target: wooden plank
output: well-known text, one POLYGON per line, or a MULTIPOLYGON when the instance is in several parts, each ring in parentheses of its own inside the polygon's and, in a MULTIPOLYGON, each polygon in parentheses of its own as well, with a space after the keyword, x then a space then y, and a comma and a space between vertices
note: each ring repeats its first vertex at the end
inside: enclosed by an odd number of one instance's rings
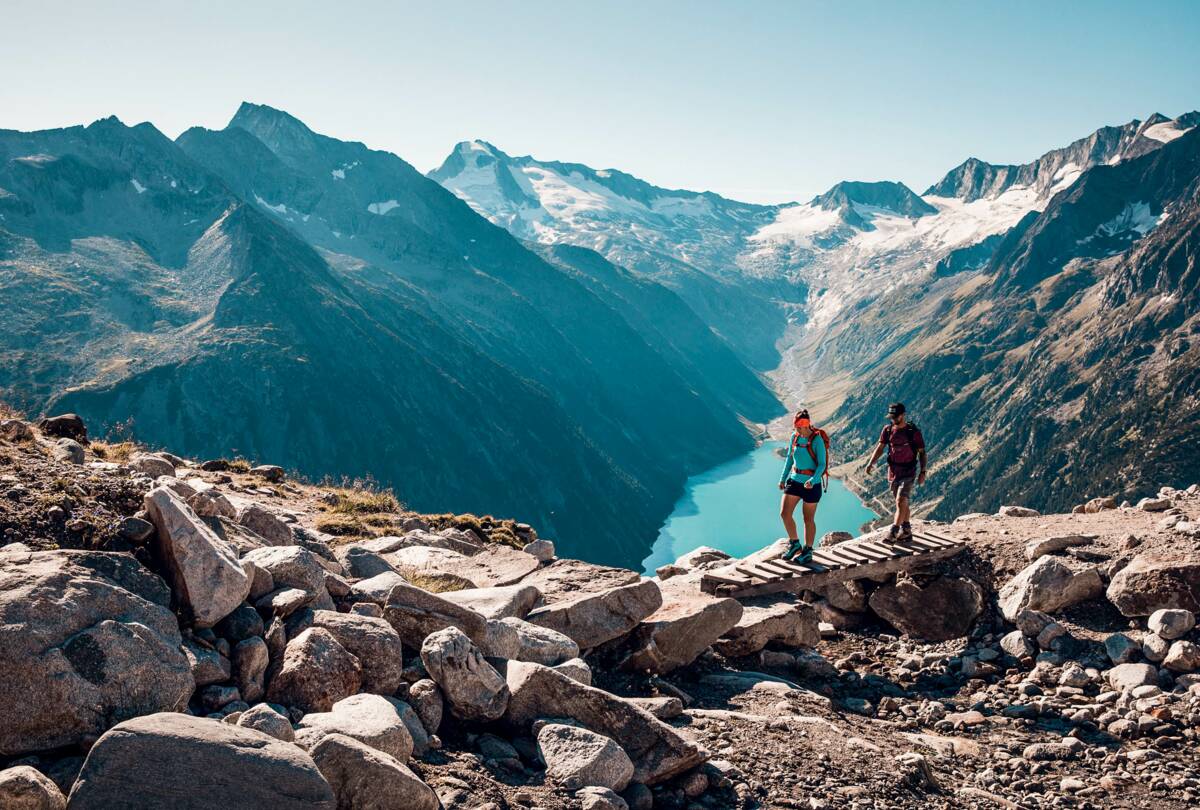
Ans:
POLYGON ((779 577, 764 580, 760 573, 754 576, 762 581, 741 588, 725 585, 719 586, 720 593, 741 598, 784 592, 797 593, 807 590, 813 590, 830 583, 894 573, 905 570, 915 565, 921 565, 953 556, 963 550, 964 546, 956 545, 937 549, 903 551, 894 558, 858 565, 843 565, 839 563, 819 572, 803 573, 789 578, 779 577))
POLYGON ((761 569, 773 571, 784 577, 790 577, 796 575, 797 571, 788 567, 781 562, 776 560, 763 560, 754 564, 761 569))
POLYGON ((735 571, 751 578, 763 580, 769 580, 771 577, 748 567, 740 565, 735 565, 734 567, 735 571))
POLYGON ((876 559, 850 544, 844 543, 837 546, 837 550, 840 555, 847 556, 861 564, 875 561, 876 559))
POLYGON ((836 560, 843 565, 852 566, 858 565, 859 561, 850 556, 839 551, 837 547, 832 547, 827 549, 823 549, 821 553, 826 556, 836 560))
POLYGON ((775 579, 782 578, 782 574, 767 567, 763 566, 761 562, 757 562, 748 566, 750 570, 754 571, 769 579, 775 579))
POLYGON ((911 550, 903 548, 897 548, 891 545, 880 542, 869 542, 863 541, 859 546, 882 553, 886 559, 895 559, 901 557, 911 555, 911 550))
POLYGON ((744 578, 737 578, 711 573, 705 573, 702 577, 702 579, 725 585, 740 586, 751 584, 751 580, 744 578))
POLYGON ((892 558, 890 553, 866 544, 859 543, 854 546, 855 553, 863 556, 872 561, 879 561, 892 558))

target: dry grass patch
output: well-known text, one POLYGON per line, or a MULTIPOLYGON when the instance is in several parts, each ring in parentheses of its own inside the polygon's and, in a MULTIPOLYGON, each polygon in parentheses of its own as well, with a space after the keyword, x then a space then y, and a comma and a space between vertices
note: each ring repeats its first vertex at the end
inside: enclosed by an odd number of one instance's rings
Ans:
POLYGON ((496 519, 490 515, 478 516, 471 514, 458 514, 447 513, 423 516, 434 531, 451 528, 475 533, 482 541, 510 546, 518 549, 523 548, 524 543, 514 530, 517 521, 510 519, 496 519))
POLYGON ((116 463, 126 463, 134 453, 140 449, 136 443, 131 441, 112 442, 98 441, 92 441, 89 448, 97 458, 116 463))
POLYGON ((8 404, 4 401, 0 401, 0 419, 23 419, 25 418, 24 414, 8 404))
POLYGON ((447 573, 424 571, 408 566, 399 566, 396 570, 407 582, 427 592, 436 593, 452 592, 472 588, 474 584, 463 578, 447 573))
POLYGON ((368 484, 360 486, 338 487, 327 490, 336 499, 325 507, 326 511, 336 514, 373 514, 398 512, 402 507, 390 489, 378 489, 368 484))

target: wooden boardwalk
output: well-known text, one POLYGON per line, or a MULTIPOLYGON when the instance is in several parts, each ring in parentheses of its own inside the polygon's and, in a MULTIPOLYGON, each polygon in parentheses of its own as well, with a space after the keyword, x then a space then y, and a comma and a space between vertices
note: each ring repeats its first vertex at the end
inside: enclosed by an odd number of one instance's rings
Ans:
POLYGON ((897 543, 861 538, 818 549, 809 563, 800 565, 778 559, 736 561, 730 565, 704 574, 701 580, 701 590, 719 596, 746 597, 775 593, 811 590, 832 582, 869 578, 915 568, 956 555, 966 547, 964 542, 927 529, 914 532, 912 540, 897 543))

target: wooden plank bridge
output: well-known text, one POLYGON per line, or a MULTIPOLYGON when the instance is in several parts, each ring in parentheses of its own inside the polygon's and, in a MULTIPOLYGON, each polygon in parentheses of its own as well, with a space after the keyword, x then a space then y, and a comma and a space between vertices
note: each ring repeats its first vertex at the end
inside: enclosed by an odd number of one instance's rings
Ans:
POLYGON ((819 548, 808 563, 800 564, 785 561, 779 558, 763 559, 753 556, 704 574, 699 585, 703 591, 720 596, 747 597, 783 592, 796 593, 817 588, 830 583, 879 576, 919 567, 956 555, 966 547, 964 542, 925 528, 914 532, 912 539, 901 542, 861 538, 819 548))

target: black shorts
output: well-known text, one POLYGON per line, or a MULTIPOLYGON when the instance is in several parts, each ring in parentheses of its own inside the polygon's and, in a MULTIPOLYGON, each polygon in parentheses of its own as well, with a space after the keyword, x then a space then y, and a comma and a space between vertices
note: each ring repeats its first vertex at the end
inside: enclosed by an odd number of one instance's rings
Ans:
POLYGON ((811 503, 817 503, 821 499, 822 493, 822 488, 820 484, 814 484, 810 487, 806 487, 799 481, 792 479, 787 479, 785 486, 784 494, 800 497, 804 502, 811 503))

